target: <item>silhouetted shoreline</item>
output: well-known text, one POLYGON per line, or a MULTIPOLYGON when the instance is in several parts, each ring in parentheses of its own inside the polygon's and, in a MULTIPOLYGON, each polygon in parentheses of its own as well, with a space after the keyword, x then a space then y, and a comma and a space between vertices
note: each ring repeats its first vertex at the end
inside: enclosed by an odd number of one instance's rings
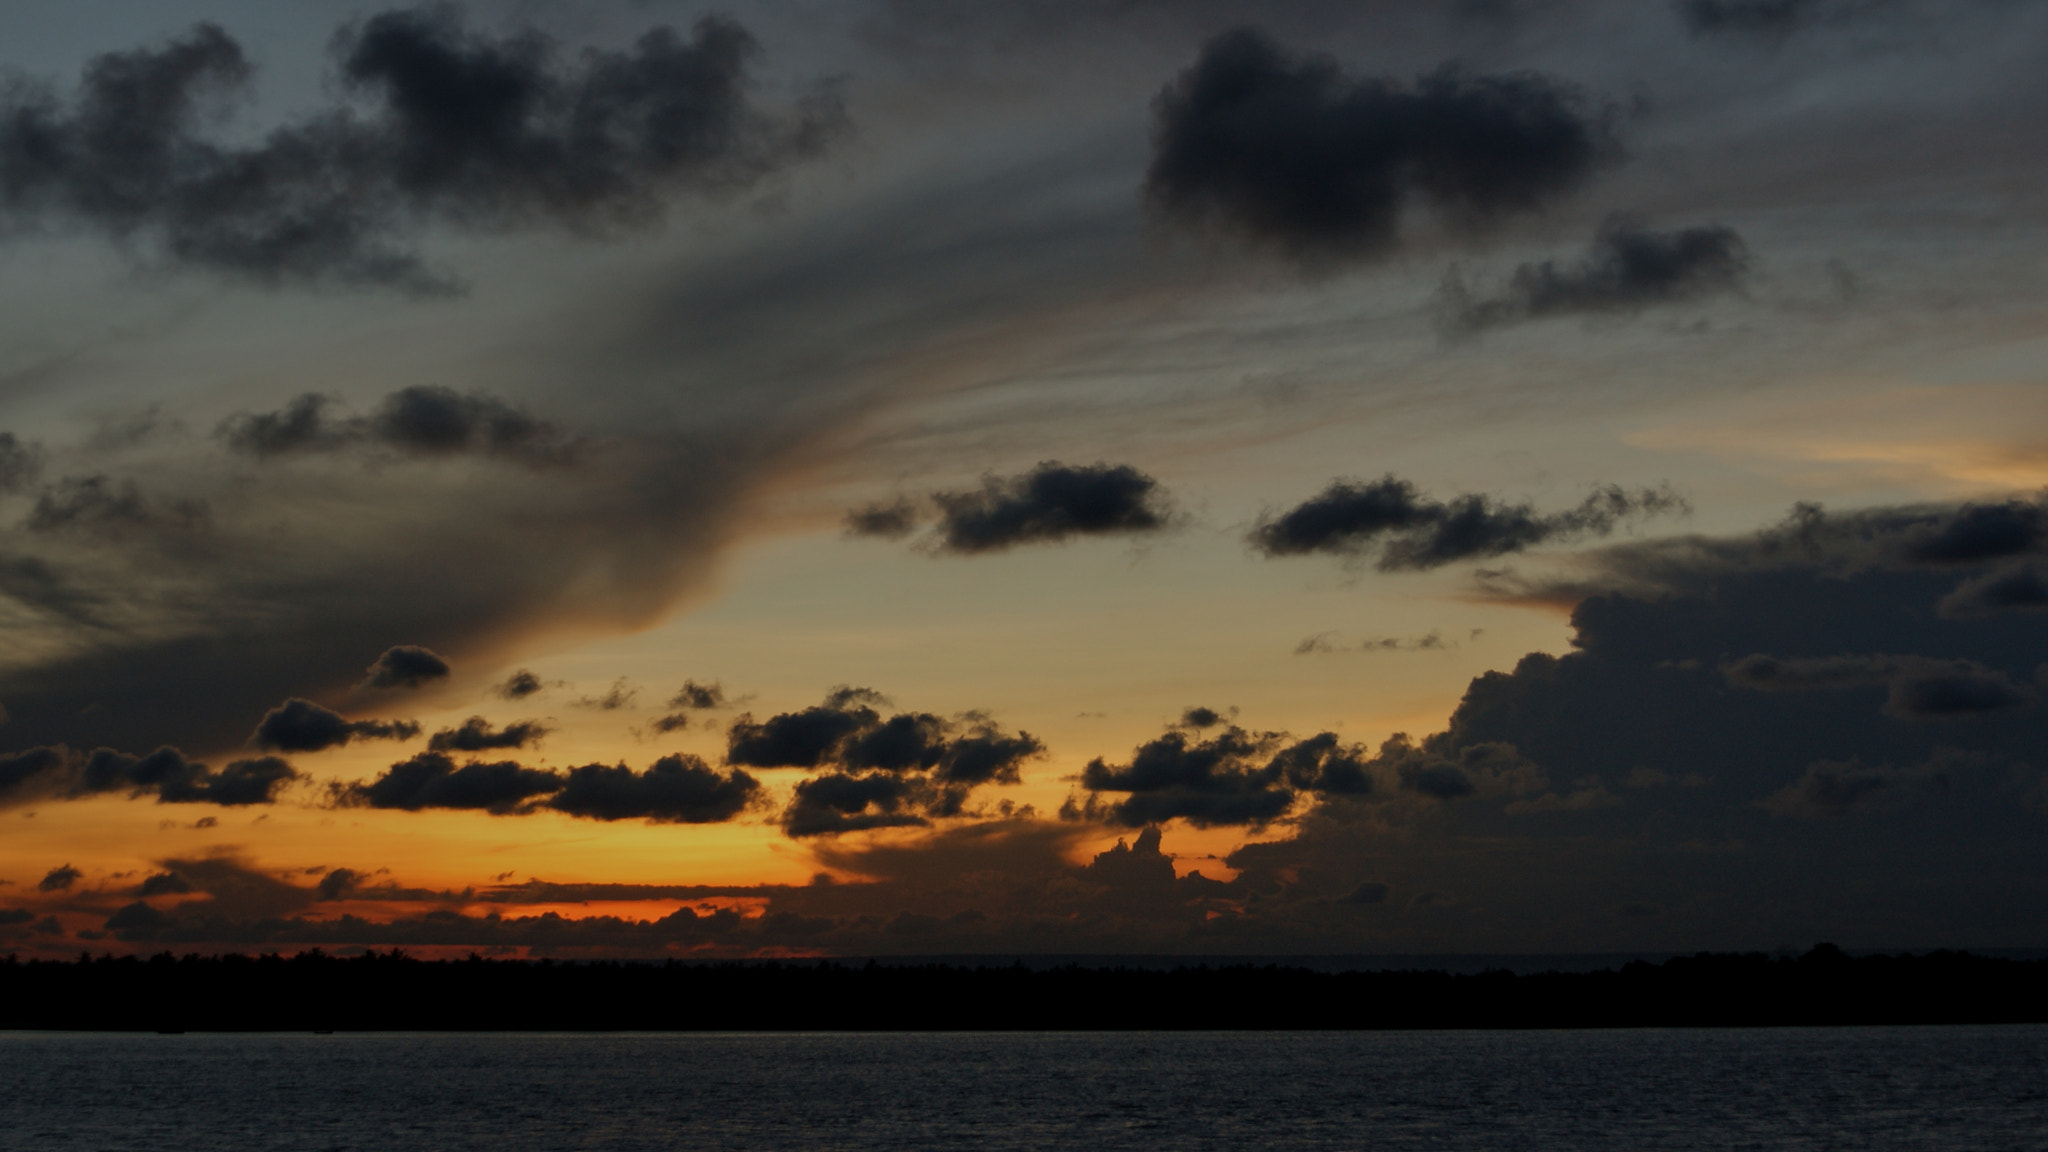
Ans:
POLYGON ((1281 965, 1200 965, 1172 968, 983 966, 826 961, 701 962, 420 960, 397 951, 362 955, 83 957, 73 961, 0 959, 0 1027, 60 1030, 201 1031, 764 1030, 1449 1029, 2048 1023, 2048 959, 2005 959, 1952 951, 1855 957, 1823 944, 1800 956, 1708 953, 1587 972, 1320 971, 1281 965))

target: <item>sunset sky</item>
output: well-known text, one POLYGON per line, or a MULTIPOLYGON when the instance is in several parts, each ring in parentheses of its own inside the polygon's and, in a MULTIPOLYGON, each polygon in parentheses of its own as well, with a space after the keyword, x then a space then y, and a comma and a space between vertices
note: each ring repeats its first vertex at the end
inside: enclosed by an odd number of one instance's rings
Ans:
POLYGON ((392 9, 314 2, 88 0, 0 12, 0 952, 363 949, 526 955, 1546 953, 1792 947, 2048 947, 2048 7, 2019 0, 767 0, 709 8, 663 0, 513 1, 392 9))

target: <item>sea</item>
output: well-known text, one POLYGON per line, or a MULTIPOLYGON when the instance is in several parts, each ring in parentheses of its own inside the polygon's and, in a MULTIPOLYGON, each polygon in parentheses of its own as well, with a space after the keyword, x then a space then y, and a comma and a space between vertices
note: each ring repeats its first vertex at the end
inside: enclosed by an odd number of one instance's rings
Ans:
POLYGON ((933 1149, 1190 1150, 1512 1150, 1516 1152, 1884 1150, 2027 1152, 2048 1148, 2048 1026, 1578 1031, 581 1034, 113 1034, 0 1032, 0 1147, 104 1152, 485 1150, 787 1149, 808 1152, 933 1149))

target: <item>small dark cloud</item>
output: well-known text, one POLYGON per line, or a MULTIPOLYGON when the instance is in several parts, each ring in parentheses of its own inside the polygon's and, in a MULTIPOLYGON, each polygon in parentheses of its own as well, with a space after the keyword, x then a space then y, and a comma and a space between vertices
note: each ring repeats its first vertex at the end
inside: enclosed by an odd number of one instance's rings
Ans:
POLYGON ((2048 575, 2039 564, 2030 562, 2006 567, 1963 581, 1937 604, 1939 615, 1949 619, 1968 619, 1985 617, 2011 611, 2039 612, 2048 609, 2048 575))
POLYGON ((457 765, 451 758, 439 752, 425 752, 392 766, 374 780, 334 786, 335 800, 343 805, 414 811, 429 809, 481 810, 502 815, 528 810, 537 798, 560 791, 564 779, 554 772, 526 767, 511 761, 457 765))
POLYGON ((669 701, 669 707, 694 710, 715 710, 725 707, 727 702, 724 690, 720 683, 701 684, 689 679, 669 701))
POLYGON ((1185 709, 1179 723, 1184 727, 1196 730, 1211 728, 1223 723, 1224 717, 1214 709, 1198 706, 1185 709))
POLYGON ((1445 640, 1439 631, 1432 631, 1419 637, 1368 637, 1356 642, 1343 641, 1336 632, 1323 632, 1305 638, 1296 645, 1293 651, 1295 655, 1328 654, 1351 651, 1374 653, 1420 651, 1437 651, 1457 648, 1456 643, 1445 640))
POLYGON ((576 706, 605 711, 615 711, 631 707, 637 698, 639 689, 629 685, 628 680, 623 677, 615 681, 602 695, 580 697, 573 701, 576 706))
POLYGON ((539 721, 530 720, 511 723, 497 730, 483 717, 473 715, 456 728, 437 731, 429 739, 429 750, 436 752, 475 752, 500 749, 521 749, 536 743, 551 730, 539 721))
POLYGON ((175 786, 167 782, 159 788, 160 803, 210 803, 226 806, 243 806, 272 803, 279 787, 302 777, 288 761, 274 755, 230 761, 216 774, 206 773, 203 768, 175 786))
POLYGON ((477 455, 507 459, 533 467, 548 467, 572 463, 580 449, 561 429, 493 396, 477 392, 463 393, 444 387, 412 386, 389 394, 369 417, 339 418, 328 415, 336 402, 318 394, 304 394, 273 413, 241 413, 222 422, 215 432, 231 449, 264 459, 354 447, 380 450, 418 458, 477 455))
POLYGON ((1412 88, 1384 78, 1352 78, 1324 55, 1293 56, 1256 29, 1240 29, 1209 40, 1196 62, 1155 98, 1154 153, 1145 184, 1148 201, 1161 215, 1185 226, 1229 231, 1313 265, 1378 255, 1395 246, 1403 217, 1419 204, 1451 224, 1476 227, 1510 214, 1533 211, 1581 186, 1602 163, 1620 153, 1610 127, 1611 115, 1568 84, 1534 73, 1472 77, 1449 65, 1420 78, 1412 88))
POLYGON ((1448 274, 1438 294, 1439 325, 1448 334, 1468 334, 1525 321, 1574 314, 1624 313, 1739 289, 1750 265, 1746 245, 1733 229, 1717 225, 1662 231, 1649 230, 1638 218, 1614 217, 1603 224, 1585 255, 1567 265, 1551 261, 1519 265, 1500 294, 1476 297, 1456 271, 1448 274))
POLYGON ((1274 734, 1253 734, 1233 725, 1204 740, 1175 729, 1139 747, 1127 765, 1110 765, 1098 757, 1084 767, 1080 785, 1093 795, 1067 815, 1131 827, 1141 827, 1178 818, 1200 827, 1267 824, 1283 815, 1296 799, 1277 766, 1261 762, 1279 743, 1274 734), (1123 793, 1123 800, 1104 801, 1099 793, 1123 793))
POLYGON ((186 894, 193 891, 192 885, 185 878, 174 872, 150 874, 136 890, 136 895, 146 898, 159 895, 186 894))
POLYGON ((651 722, 651 729, 658 733, 667 734, 687 729, 689 725, 689 714, 679 712, 662 716, 651 722))
POLYGON ((906 499, 900 499, 892 503, 871 505, 849 511, 844 520, 845 531, 850 535, 896 539, 909 535, 919 525, 918 506, 906 499))
POLYGON ((881 718, 875 710, 855 702, 857 698, 837 693, 823 705, 776 715, 758 724, 743 714, 728 730, 728 763, 761 768, 815 768, 831 759, 844 740, 878 724, 881 718))
POLYGON ((695 756, 673 755, 662 758, 638 774, 623 765, 608 766, 593 764, 570 769, 561 790, 544 806, 575 816, 606 821, 631 819, 694 824, 723 822, 733 818, 757 800, 762 792, 757 780, 742 770, 720 773, 695 756))
POLYGON ((1574 509, 1541 515, 1529 504, 1507 504, 1482 494, 1463 494, 1443 503, 1424 497, 1413 484, 1390 474, 1371 483, 1337 481, 1317 496, 1276 516, 1263 516, 1250 535, 1252 546, 1269 557, 1321 553, 1360 557, 1376 554, 1374 565, 1382 571, 1423 570, 1471 559, 1499 556, 1539 545, 1607 535, 1626 520, 1690 511, 1686 501, 1668 488, 1646 488, 1633 492, 1611 485, 1598 488, 1574 509))
POLYGON ((35 913, 24 909, 0 909, 0 927, 11 927, 33 923, 36 919, 35 913))
POLYGON ((53 892, 70 890, 84 874, 67 863, 51 870, 42 878, 38 885, 38 890, 42 892, 53 892))
POLYGON ((334 901, 348 898, 366 879, 359 873, 349 868, 335 868, 324 875, 315 888, 316 898, 321 901, 334 901))
POLYGON ((493 694, 508 700, 520 700, 539 693, 549 686, 530 670, 520 669, 511 674, 507 679, 492 689, 493 694))
POLYGON ((655 28, 624 52, 588 49, 570 58, 537 30, 494 38, 464 29, 456 6, 387 11, 341 30, 333 44, 343 102, 257 136, 207 131, 248 87, 254 68, 234 39, 209 23, 165 44, 94 57, 68 99, 33 84, 15 84, 0 108, 0 165, 9 175, 0 206, 15 229, 66 223, 110 236, 165 260, 265 283, 323 281, 447 292, 450 280, 430 272, 403 241, 417 227, 434 221, 487 230, 552 224, 592 237, 655 224, 677 194, 716 195, 738 191, 820 149, 845 129, 844 111, 827 94, 813 95, 788 112, 765 111, 748 98, 748 67, 760 50, 745 29, 726 17, 705 17, 686 36, 655 28))
POLYGON ((1724 666, 1723 674, 1732 685, 1760 691, 1807 691, 1883 686, 1890 690, 1883 711, 1896 718, 1914 720, 1966 719, 1999 715, 2031 707, 2036 701, 2036 692, 1999 671, 1970 660, 1875 654, 1808 658, 1779 658, 1753 653, 1724 666))
POLYGON ((832 772, 798 783, 794 797, 783 818, 786 834, 796 838, 896 827, 925 825, 930 822, 915 811, 919 782, 893 773, 879 772, 862 775, 832 772))
POLYGON ((1148 533, 1165 528, 1172 519, 1164 491, 1155 479, 1127 465, 1068 466, 1050 460, 1015 478, 987 477, 979 490, 935 493, 932 498, 939 510, 937 550, 964 555, 1003 550, 1020 544, 1054 542, 1081 536, 1148 533))
POLYGON ((308 700, 294 697, 263 715, 249 742, 259 748, 289 752, 315 752, 346 744, 355 739, 411 739, 419 735, 420 727, 412 721, 349 721, 339 714, 308 700))
POLYGON ((401 644, 388 649, 366 670, 367 675, 359 687, 371 689, 415 689, 430 681, 448 678, 452 671, 448 663, 435 653, 423 647, 401 644))

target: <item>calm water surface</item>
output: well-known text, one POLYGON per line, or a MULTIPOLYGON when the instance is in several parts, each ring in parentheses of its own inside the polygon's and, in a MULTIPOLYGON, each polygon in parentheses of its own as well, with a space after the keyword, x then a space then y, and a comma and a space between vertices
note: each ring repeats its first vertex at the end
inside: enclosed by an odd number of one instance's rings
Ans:
POLYGON ((1728 1149, 2048 1150, 2048 1027, 2029 1027, 1575 1032, 656 1035, 630 1034, 113 1035, 0 1033, 0 1147, 45 1149, 236 1150, 879 1149, 1228 1149, 1517 1150, 1573 1152, 1728 1149))

